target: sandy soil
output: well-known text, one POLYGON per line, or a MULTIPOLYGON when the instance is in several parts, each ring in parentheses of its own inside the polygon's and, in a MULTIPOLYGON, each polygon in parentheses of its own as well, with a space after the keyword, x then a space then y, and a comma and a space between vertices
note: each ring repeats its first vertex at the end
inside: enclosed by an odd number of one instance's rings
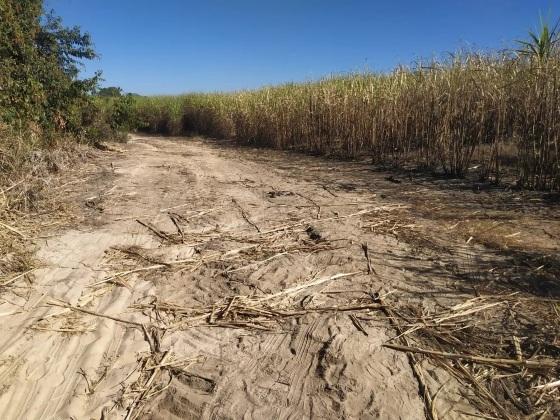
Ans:
MULTIPOLYGON (((506 261, 527 243, 543 253, 557 253, 560 228, 557 209, 535 198, 534 207, 517 207, 515 192, 489 197, 489 191, 448 182, 428 181, 408 175, 374 172, 364 163, 343 163, 279 152, 232 148, 228 143, 189 139, 135 138, 118 151, 108 152, 64 191, 80 208, 81 222, 39 241, 41 266, 14 291, 3 293, 0 299, 0 419, 178 418, 276 418, 421 419, 427 415, 419 381, 406 354, 382 346, 398 333, 383 311, 365 308, 379 293, 387 301, 421 299, 427 307, 463 301, 491 284, 526 291, 530 284, 501 284, 495 270, 510 269, 506 261), (277 311, 292 311, 290 316, 246 322, 239 303, 257 296, 277 311), (181 315, 197 308, 210 308, 213 314, 199 322, 181 315), (313 310, 354 305, 356 310, 313 310), (147 270, 115 276, 119 272, 140 268, 147 270), (493 252, 482 247, 494 243, 493 252), (499 226, 487 226, 501 219, 499 226), (535 226, 547 233, 535 233, 535 226)), ((441 383, 447 386, 435 404, 440 418, 469 418, 464 412, 477 413, 458 392, 459 385, 443 371, 426 363, 423 367, 433 395, 441 383)), ((531 292, 558 297, 558 284, 550 279, 531 292)))

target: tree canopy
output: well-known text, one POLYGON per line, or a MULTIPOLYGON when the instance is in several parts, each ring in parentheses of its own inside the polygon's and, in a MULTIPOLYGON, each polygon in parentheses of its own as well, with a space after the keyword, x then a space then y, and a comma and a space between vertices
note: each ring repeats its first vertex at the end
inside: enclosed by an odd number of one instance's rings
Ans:
POLYGON ((81 31, 77 26, 69 28, 64 26, 61 19, 52 12, 44 13, 42 0, 0 0, 0 67, 2 71, 0 75, 0 121, 6 125, 23 127, 33 124, 43 129, 71 129, 78 126, 79 108, 95 88, 100 78, 100 74, 88 79, 79 79, 79 72, 82 60, 94 59, 96 55, 90 35, 81 31))

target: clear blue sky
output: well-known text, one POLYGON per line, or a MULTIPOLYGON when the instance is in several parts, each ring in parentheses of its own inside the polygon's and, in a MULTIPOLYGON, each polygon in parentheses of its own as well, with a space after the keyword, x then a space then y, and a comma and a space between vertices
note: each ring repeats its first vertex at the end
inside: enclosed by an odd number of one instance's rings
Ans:
POLYGON ((197 0, 46 0, 47 9, 53 8, 69 26, 76 24, 91 33, 102 58, 87 65, 87 74, 101 68, 106 80, 104 84, 121 86, 125 91, 147 94, 199 91, 234 90, 284 82, 316 79, 328 74, 368 69, 385 71, 400 63, 407 64, 419 57, 427 57, 466 46, 481 48, 499 48, 506 47, 538 25, 540 12, 553 18, 559 14, 560 4, 559 0, 197 0))

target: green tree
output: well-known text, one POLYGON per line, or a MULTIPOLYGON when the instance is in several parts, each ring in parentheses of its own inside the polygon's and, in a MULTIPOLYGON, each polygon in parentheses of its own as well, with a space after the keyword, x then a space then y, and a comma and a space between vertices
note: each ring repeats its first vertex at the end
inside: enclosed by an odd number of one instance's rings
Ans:
POLYGON ((33 110, 40 104, 44 97, 41 87, 37 80, 33 77, 36 53, 34 41, 40 28, 39 19, 42 9, 42 2, 38 0, 0 0, 0 69, 0 115, 4 121, 10 124, 14 124, 19 121, 32 119, 33 110))
POLYGON ((98 57, 93 47, 91 36, 87 33, 82 33, 80 27, 76 26, 69 28, 63 26, 61 18, 56 16, 52 10, 41 19, 41 27, 37 34, 35 41, 40 56, 51 60, 57 64, 59 68, 69 77, 73 79, 77 78, 82 60, 86 59, 90 60, 98 57))
POLYGON ((96 54, 89 34, 81 32, 79 27, 66 28, 62 25, 62 20, 51 12, 43 14, 43 0, 0 0, 0 67, 2 71, 0 77, 0 118, 6 124, 21 128, 33 123, 46 131, 60 129, 79 130, 81 125, 80 108, 90 99, 89 95, 96 87, 100 78, 100 74, 88 79, 78 79, 81 61, 95 58, 96 54))
POLYGON ((119 87, 103 87, 105 88, 100 88, 97 93, 98 96, 103 97, 121 97, 123 94, 123 90, 119 87))

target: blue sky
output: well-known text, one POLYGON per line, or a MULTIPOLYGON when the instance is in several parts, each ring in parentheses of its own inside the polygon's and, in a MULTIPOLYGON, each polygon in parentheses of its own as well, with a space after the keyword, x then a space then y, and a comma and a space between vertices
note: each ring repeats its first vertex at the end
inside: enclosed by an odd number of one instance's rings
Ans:
POLYGON ((400 63, 407 64, 420 57, 426 57, 467 46, 477 48, 504 48, 538 25, 540 12, 553 18, 560 14, 560 1, 554 0, 230 0, 46 0, 46 7, 60 14, 67 25, 78 25, 91 33, 101 58, 87 65, 86 74, 102 69, 106 85, 120 86, 126 91, 144 94, 168 94, 195 91, 228 91, 284 82, 313 80, 328 74, 364 70, 385 71, 400 63))

